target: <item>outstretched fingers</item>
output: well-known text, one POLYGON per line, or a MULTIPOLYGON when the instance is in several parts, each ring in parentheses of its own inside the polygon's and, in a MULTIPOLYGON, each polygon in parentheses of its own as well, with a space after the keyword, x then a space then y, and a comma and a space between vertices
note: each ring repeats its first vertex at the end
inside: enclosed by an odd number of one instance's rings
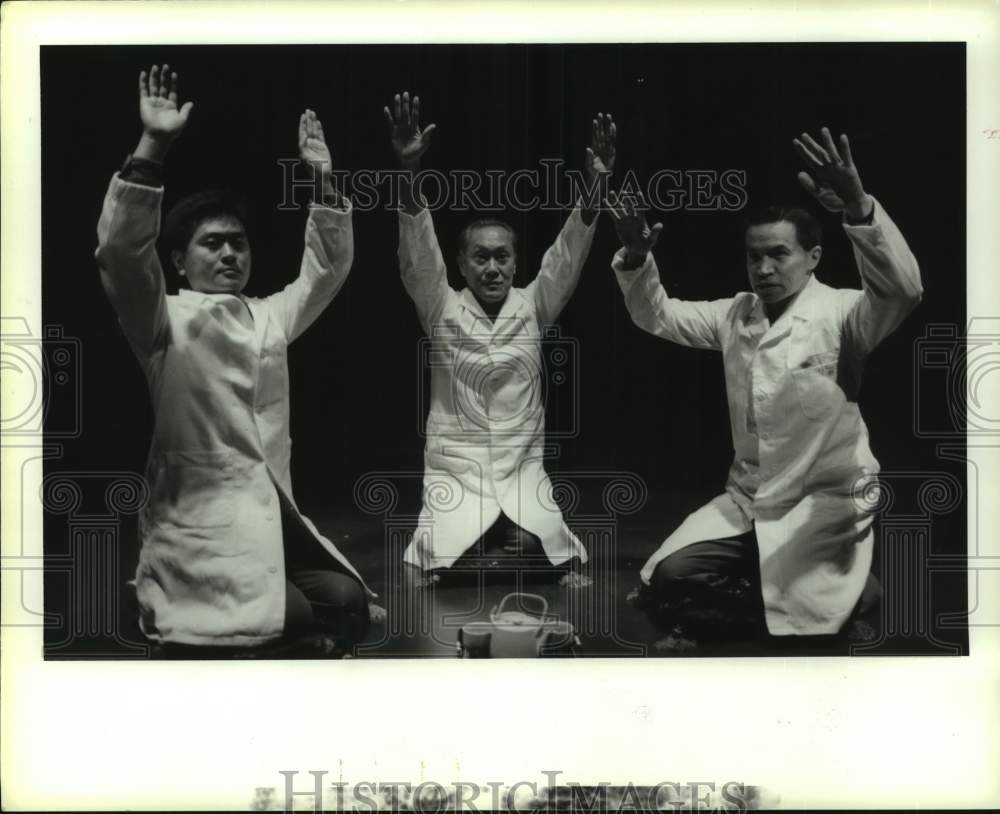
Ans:
POLYGON ((159 66, 154 64, 149 71, 148 80, 148 95, 152 97, 158 97, 160 89, 160 70, 159 66))
POLYGON ((307 112, 303 112, 300 116, 298 134, 298 140, 300 148, 304 146, 308 138, 307 121, 307 112))
POLYGON ((624 219, 625 215, 619 196, 614 191, 610 191, 606 200, 606 204, 610 214, 615 222, 620 222, 624 219))
POLYGON ((823 166, 833 163, 834 159, 830 154, 828 150, 807 133, 803 132, 800 137, 800 141, 807 150, 814 163, 823 166))
POLYGON ((841 150, 845 164, 849 166, 853 166, 854 162, 848 137, 845 133, 840 136, 841 150))
POLYGON ((172 72, 170 76, 170 84, 168 94, 168 98, 176 107, 178 99, 178 90, 179 84, 177 72, 172 72))
POLYGON ((167 98, 169 93, 170 81, 170 76, 169 65, 164 64, 160 73, 159 96, 162 98, 167 98))
POLYGON ((806 171, 800 171, 797 175, 799 182, 808 193, 818 198, 819 191, 815 181, 806 171))
POLYGON ((825 126, 821 128, 821 134, 825 148, 832 161, 838 164, 844 163, 838 151, 828 127, 825 126))
POLYGON ((400 123, 408 129, 412 128, 411 119, 411 110, 410 97, 408 92, 404 91, 402 95, 401 111, 402 119, 400 123))
POLYGON ((803 140, 797 138, 792 140, 794 148, 799 156, 808 166, 817 167, 823 166, 823 162, 818 155, 813 153, 803 140))

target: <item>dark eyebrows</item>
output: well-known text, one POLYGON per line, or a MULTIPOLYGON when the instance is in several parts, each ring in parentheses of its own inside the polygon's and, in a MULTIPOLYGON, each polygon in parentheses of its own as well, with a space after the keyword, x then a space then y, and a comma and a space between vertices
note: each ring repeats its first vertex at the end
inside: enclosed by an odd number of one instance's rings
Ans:
POLYGON ((238 230, 214 230, 203 232, 198 239, 234 239, 247 240, 245 230, 240 229, 238 230))
POLYGON ((475 244, 470 247, 470 253, 475 254, 503 254, 512 252, 512 248, 506 245, 502 245, 492 249, 481 244, 475 244))

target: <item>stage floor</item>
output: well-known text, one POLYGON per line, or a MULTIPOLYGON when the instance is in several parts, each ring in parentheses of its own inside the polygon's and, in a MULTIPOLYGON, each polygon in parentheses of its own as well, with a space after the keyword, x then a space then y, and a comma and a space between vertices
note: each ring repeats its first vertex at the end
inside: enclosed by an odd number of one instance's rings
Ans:
POLYGON ((593 581, 585 588, 570 588, 559 585, 559 573, 543 558, 526 558, 495 550, 459 569, 450 569, 434 587, 416 590, 402 577, 402 552, 407 536, 394 543, 370 524, 332 537, 379 595, 375 602, 388 610, 385 623, 374 624, 355 654, 357 658, 457 657, 458 631, 468 622, 486 622, 507 593, 526 592, 545 598, 549 614, 572 624, 580 643, 571 649, 574 657, 707 657, 732 656, 849 655, 851 642, 845 639, 786 637, 749 641, 701 642, 693 649, 684 650, 656 647, 670 632, 658 628, 643 610, 633 607, 625 598, 640 584, 638 573, 648 556, 681 518, 672 525, 659 523, 655 529, 632 517, 616 523, 611 533, 595 534, 595 526, 572 528, 586 543, 591 559, 585 570, 593 581))

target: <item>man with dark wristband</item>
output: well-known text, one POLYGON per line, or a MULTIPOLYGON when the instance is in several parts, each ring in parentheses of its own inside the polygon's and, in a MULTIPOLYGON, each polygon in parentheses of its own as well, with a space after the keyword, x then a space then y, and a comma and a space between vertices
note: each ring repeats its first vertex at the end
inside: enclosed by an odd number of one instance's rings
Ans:
POLYGON ((723 493, 689 515, 650 557, 639 574, 644 587, 637 596, 649 601, 659 622, 672 631, 663 646, 686 648, 700 636, 741 634, 725 620, 752 622, 763 604, 761 624, 773 636, 835 634, 855 611, 877 603, 881 589, 869 572, 873 547, 872 516, 866 504, 879 470, 857 402, 864 359, 920 302, 922 290, 919 268, 904 239, 881 205, 863 189, 846 134, 836 145, 825 127, 819 142, 804 133, 793 144, 809 171, 798 174, 801 184, 830 212, 840 213, 861 275, 862 290, 829 288, 813 276, 822 254, 820 224, 801 207, 773 206, 749 216, 745 231, 746 263, 752 291, 717 301, 691 302, 668 298, 651 252, 663 225, 649 227, 633 201, 620 200, 611 212, 623 246, 612 262, 632 320, 647 332, 685 346, 722 351, 735 456, 723 493))
POLYGON ((174 270, 190 287, 168 296, 157 252, 164 161, 171 144, 185 129, 193 104, 177 105, 178 74, 157 66, 139 75, 139 100, 143 134, 135 151, 111 181, 98 226, 100 279, 148 382, 155 422, 146 475, 151 495, 139 518, 141 549, 135 582, 142 632, 153 641, 177 648, 244 648, 312 632, 328 633, 341 653, 364 635, 372 612, 367 599, 373 595, 349 561, 300 513, 291 492, 287 347, 321 314, 345 281, 353 260, 352 206, 332 185, 330 156, 319 120, 307 109, 299 124, 299 156, 321 173, 325 203, 312 204, 306 226, 305 249, 298 278, 263 300, 242 295, 251 271, 251 252, 242 205, 230 193, 210 191, 184 198, 167 215, 163 236, 174 270))

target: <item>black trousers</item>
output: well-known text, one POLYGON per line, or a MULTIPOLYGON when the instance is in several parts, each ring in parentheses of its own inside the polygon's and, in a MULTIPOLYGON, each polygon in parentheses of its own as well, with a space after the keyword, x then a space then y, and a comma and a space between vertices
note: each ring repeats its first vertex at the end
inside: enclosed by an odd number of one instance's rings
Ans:
MULTIPOLYGON (((671 554, 658 564, 652 576, 647 606, 656 622, 667 630, 678 625, 685 634, 698 638, 721 640, 767 634, 760 580, 758 547, 755 532, 751 530, 742 535, 694 543, 671 554)), ((863 617, 872 613, 880 602, 882 591, 877 579, 869 573, 865 587, 851 618, 863 617)))
POLYGON ((355 644, 363 638, 369 626, 369 610, 366 592, 357 578, 319 547, 308 530, 282 508, 282 530, 284 546, 286 575, 285 635, 291 637, 315 632, 328 634, 341 641, 344 646, 355 644))
POLYGON ((478 540, 447 569, 433 569, 445 580, 449 572, 476 571, 509 565, 535 563, 537 568, 530 569, 542 575, 561 575, 573 570, 579 570, 582 565, 578 556, 556 566, 550 563, 538 536, 521 527, 501 512, 494 524, 481 535, 478 540))

